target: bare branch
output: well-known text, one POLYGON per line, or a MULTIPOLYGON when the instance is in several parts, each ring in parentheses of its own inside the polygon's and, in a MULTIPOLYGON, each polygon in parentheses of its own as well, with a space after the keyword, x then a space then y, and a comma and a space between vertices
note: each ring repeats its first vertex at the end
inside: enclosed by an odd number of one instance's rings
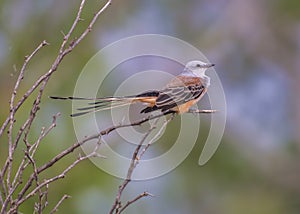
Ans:
MULTIPOLYGON (((77 25, 82 19, 80 17, 85 0, 82 0, 76 17, 69 32, 65 35, 58 55, 48 72, 47 72, 38 79, 33 85, 24 95, 18 102, 14 108, 15 113, 19 108, 36 89, 43 81, 48 82, 49 78, 57 69, 64 57, 72 51, 87 35, 92 29, 95 23, 101 14, 107 9, 110 4, 111 6, 111 0, 108 0, 104 6, 96 13, 90 22, 87 28, 79 37, 79 38, 74 41, 68 48, 64 49, 66 45, 66 43, 74 29, 77 25)), ((11 118, 9 116, 3 124, 0 130, 0 137, 7 126, 11 118)))
POLYGON ((36 55, 41 48, 49 44, 44 40, 38 46, 30 55, 25 57, 25 60, 20 71, 18 78, 14 87, 12 95, 9 104, 10 102, 10 115, 7 119, 3 124, 0 130, 0 135, 1 137, 3 133, 8 124, 9 121, 13 121, 14 115, 16 110, 14 107, 14 101, 20 84, 24 77, 24 74, 28 64, 33 57, 34 56, 36 55))
POLYGON ((57 123, 56 124, 57 119, 60 115, 60 113, 56 113, 58 114, 53 115, 52 123, 51 124, 48 128, 48 129, 44 131, 43 128, 40 135, 35 143, 31 145, 30 151, 32 156, 34 155, 42 140, 49 134, 52 129, 56 127, 57 123))
MULTIPOLYGON (((64 52, 64 54, 66 54, 68 53, 81 42, 92 29, 99 16, 111 5, 111 0, 108 0, 104 6, 96 13, 95 14, 91 21, 89 25, 84 32, 80 35, 78 39, 76 39, 70 43, 69 49, 68 47, 64 52)), ((78 15, 76 18, 77 22, 82 20, 78 15)))
MULTIPOLYGON (((34 178, 36 182, 36 185, 39 186, 39 177, 37 171, 36 163, 34 159, 30 156, 29 152, 29 148, 27 148, 27 151, 26 149, 25 154, 30 162, 32 164, 34 173, 32 174, 34 174, 34 178)), ((42 198, 43 194, 42 189, 40 189, 38 190, 39 194, 39 201, 40 202, 36 203, 35 208, 37 211, 37 213, 41 213, 42 211, 42 198)))
MULTIPOLYGON (((9 126, 7 134, 8 134, 8 153, 7 162, 6 160, 7 165, 6 169, 8 169, 7 173, 6 180, 7 191, 10 192, 12 188, 10 180, 11 180, 11 175, 13 158, 14 148, 12 141, 13 143, 13 129, 15 122, 15 116, 16 110, 14 106, 14 103, 18 88, 19 88, 20 83, 23 79, 26 67, 29 62, 33 57, 43 46, 47 45, 47 41, 43 41, 30 55, 26 57, 22 67, 12 93, 10 101, 10 114, 6 124, 7 126, 9 121, 9 126)), ((1 136, 6 126, 2 126, 0 130, 0 136, 1 136)), ((1 172, 1 178, 3 174, 1 172)), ((10 200, 12 203, 12 198, 10 200)))
MULTIPOLYGON (((41 133, 35 143, 31 145, 28 141, 28 136, 31 131, 31 126, 36 117, 36 114, 39 108, 44 90, 51 76, 57 69, 66 55, 70 53, 87 35, 91 30, 99 16, 111 4, 111 0, 108 0, 105 5, 98 10, 90 21, 85 31, 80 34, 78 40, 75 36, 74 40, 70 41, 71 36, 79 22, 83 20, 81 17, 82 11, 85 4, 85 0, 81 0, 81 2, 75 19, 69 31, 64 37, 56 58, 48 71, 37 79, 34 83, 20 99, 15 103, 16 96, 21 82, 24 76, 28 63, 39 50, 48 43, 44 41, 28 56, 27 56, 21 69, 17 80, 13 90, 9 104, 10 112, 0 129, 0 137, 2 136, 5 130, 8 126, 8 156, 1 170, 0 177, 1 196, 0 201, 2 206, 0 214, 5 213, 9 204, 10 206, 10 211, 16 212, 20 203, 20 199, 24 201, 24 196, 28 190, 33 185, 33 181, 36 180, 37 190, 39 194, 39 201, 36 205, 36 210, 40 213, 47 203, 47 189, 44 193, 41 188, 48 185, 47 181, 39 184, 38 177, 41 171, 37 166, 34 155, 44 137, 52 130, 56 123, 54 121, 52 124, 46 131, 42 129, 41 133), (28 118, 19 129, 14 140, 13 139, 13 133, 15 121, 15 115, 18 110, 24 103, 38 88, 38 93, 32 107, 28 118), (23 140, 26 146, 25 156, 18 168, 13 180, 11 182, 12 172, 12 166, 14 151, 17 147, 21 138, 24 134, 23 140), (25 169, 30 163, 33 165, 34 173, 30 176, 25 185, 19 193, 17 199, 13 200, 12 195, 22 182, 22 176, 25 169), (70 42, 68 46, 66 44, 70 42), (45 203, 42 201, 45 199, 45 203)), ((86 157, 74 162, 75 165, 82 160, 89 157, 86 157)), ((30 193, 25 196, 25 201, 31 196, 30 193)), ((66 172, 75 166, 72 164, 70 167, 66 172)), ((50 184, 52 179, 47 179, 50 184)), ((72 148, 76 149, 77 147, 72 148)))
POLYGON ((98 155, 93 152, 93 153, 87 155, 82 157, 80 156, 60 174, 51 178, 47 179, 37 186, 29 193, 24 197, 20 198, 19 199, 16 203, 15 206, 9 211, 15 211, 17 208, 19 206, 25 201, 32 197, 33 196, 42 188, 47 185, 56 181, 57 180, 64 178, 69 171, 81 162, 89 158, 94 157, 99 157, 99 155, 98 155))
POLYGON ((118 213, 119 214, 123 212, 127 207, 141 199, 141 198, 149 196, 153 197, 155 196, 147 192, 144 192, 142 193, 133 199, 129 201, 122 207, 118 213))
MULTIPOLYGON (((131 126, 135 126, 140 125, 152 119, 157 119, 146 133, 143 138, 137 146, 133 154, 126 178, 123 182, 119 187, 118 192, 113 205, 108 214, 112 214, 114 213, 119 214, 125 210, 129 205, 144 197, 149 195, 149 193, 145 192, 139 195, 132 200, 127 202, 124 206, 122 206, 121 197, 125 189, 131 180, 133 171, 138 164, 140 160, 150 146, 155 142, 169 122, 174 118, 175 114, 171 111, 167 112, 164 112, 160 114, 154 116, 150 116, 141 120, 128 124, 122 124, 115 126, 109 128, 101 132, 103 134, 107 134, 112 131, 119 128, 131 126), (140 151, 142 146, 146 139, 156 126, 159 118, 164 116, 168 114, 172 114, 170 118, 165 121, 159 130, 156 134, 148 143, 140 153, 140 151)), ((214 110, 191 110, 187 113, 212 113, 217 112, 214 110)))
POLYGON ((116 129, 123 128, 127 127, 138 126, 148 121, 165 116, 169 114, 173 114, 175 112, 169 111, 167 112, 163 112, 159 114, 152 116, 154 115, 151 115, 147 117, 137 121, 126 124, 122 124, 114 126, 111 127, 104 130, 99 133, 102 135, 106 135, 110 133, 110 132, 115 130, 116 129))
POLYGON ((82 0, 79 7, 76 17, 69 31, 66 35, 63 32, 64 38, 62 44, 59 51, 60 54, 63 54, 65 47, 71 35, 74 31, 74 30, 79 22, 81 18, 80 17, 82 13, 83 8, 85 4, 85 0, 82 0))
POLYGON ((58 202, 52 210, 51 210, 50 214, 52 214, 58 211, 59 206, 61 205, 63 201, 71 197, 71 196, 65 194, 58 202))
MULTIPOLYGON (((57 55, 51 66, 45 73, 35 80, 31 87, 23 94, 19 95, 19 88, 26 71, 28 64, 43 46, 48 45, 47 41, 43 41, 25 60, 21 68, 10 98, 9 107, 10 111, 5 121, 0 128, 0 137, 2 137, 5 130, 7 130, 8 144, 8 153, 7 158, 1 170, 0 177, 0 187, 1 189, 0 202, 2 206, 0 214, 9 213, 17 213, 20 205, 37 194, 38 198, 35 203, 34 207, 34 211, 41 214, 48 203, 48 189, 50 184, 60 179, 64 178, 69 171, 82 161, 92 157, 104 157, 97 154, 100 143, 101 137, 117 129, 132 126, 137 126, 154 119, 156 120, 135 149, 128 169, 126 178, 119 189, 113 206, 111 212, 121 213, 129 206, 145 196, 150 196, 150 193, 144 192, 133 199, 128 201, 122 206, 121 198, 124 191, 128 184, 132 179, 132 175, 140 160, 146 151, 161 133, 163 129, 171 119, 167 120, 152 140, 143 148, 145 141, 149 135, 156 127, 157 121, 161 117, 174 112, 164 112, 157 115, 147 117, 132 123, 116 125, 93 135, 87 137, 80 141, 76 142, 72 145, 58 154, 50 160, 40 164, 36 158, 35 155, 42 141, 56 125, 56 121, 58 114, 53 116, 53 120, 48 128, 43 127, 37 139, 30 141, 29 137, 32 131, 32 127, 36 119, 37 114, 39 110, 45 88, 52 75, 58 68, 66 55, 72 52, 77 45, 85 38, 92 29, 96 21, 99 17, 108 7, 111 3, 111 0, 107 0, 105 4, 97 11, 87 24, 87 27, 79 35, 72 37, 79 23, 82 19, 81 16, 86 3, 86 0, 81 0, 76 16, 69 30, 63 37, 60 48, 58 50, 57 55), (40 174, 48 169, 82 145, 94 139, 98 139, 97 143, 94 149, 91 153, 84 156, 80 156, 61 172, 53 175, 49 178, 42 180, 40 174), (21 127, 15 128, 16 113, 29 97, 33 98, 34 102, 26 119, 21 122, 21 127), (12 168, 16 159, 14 161, 15 152, 21 140, 23 140, 25 146, 23 159, 16 166, 16 172, 14 175, 12 168), (25 178, 25 170, 30 170, 30 175, 25 178), (17 93, 21 99, 16 99, 17 93)), ((64 195, 53 208, 51 213, 56 212, 63 201, 70 196, 64 195)), ((194 111, 190 113, 212 113, 212 110, 202 110, 197 112, 194 111)))
MULTIPOLYGON (((135 168, 139 162, 139 158, 138 155, 141 148, 143 144, 149 135, 156 127, 159 117, 156 117, 156 119, 152 125, 146 133, 140 142, 137 146, 135 150, 131 159, 131 162, 127 173, 126 178, 123 182, 119 187, 117 197, 116 195, 115 201, 109 213, 111 214, 115 212, 116 213, 120 213, 122 209, 121 197, 123 193, 124 190, 131 180, 132 178, 132 174, 135 168)), ((160 114, 160 117, 166 115, 164 114, 160 114)), ((139 198, 140 197, 137 197, 137 201, 139 198)), ((136 201, 135 199, 132 203, 135 201, 136 201)), ((126 205, 129 206, 129 205, 130 204, 126 205)))
POLYGON ((172 116, 169 119, 165 120, 165 121, 157 133, 148 143, 141 152, 139 156, 137 156, 137 162, 139 161, 147 150, 158 138, 164 129, 170 121, 174 119, 174 115, 170 115, 172 116))

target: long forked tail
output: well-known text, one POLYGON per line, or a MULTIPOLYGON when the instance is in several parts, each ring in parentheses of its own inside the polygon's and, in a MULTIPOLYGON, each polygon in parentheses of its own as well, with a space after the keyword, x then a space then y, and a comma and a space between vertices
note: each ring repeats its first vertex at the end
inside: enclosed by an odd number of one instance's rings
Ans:
POLYGON ((86 107, 78 108, 76 109, 81 112, 71 114, 71 117, 75 117, 83 115, 94 112, 120 107, 129 105, 134 102, 139 102, 137 101, 148 103, 150 104, 155 101, 154 97, 145 97, 138 95, 137 96, 133 96, 115 97, 92 98, 74 97, 65 97, 51 96, 49 97, 53 99, 66 100, 73 100, 90 101, 86 107))

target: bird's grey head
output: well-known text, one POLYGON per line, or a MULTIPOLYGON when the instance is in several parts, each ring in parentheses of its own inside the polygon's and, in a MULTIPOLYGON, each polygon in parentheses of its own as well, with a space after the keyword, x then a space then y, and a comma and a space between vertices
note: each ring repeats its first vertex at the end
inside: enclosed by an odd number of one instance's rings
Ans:
POLYGON ((214 66, 214 64, 202 62, 203 61, 198 61, 194 60, 196 61, 191 61, 186 64, 185 69, 187 71, 189 71, 195 74, 196 75, 202 77, 200 76, 205 76, 205 71, 209 68, 213 66, 214 66))
POLYGON ((202 62, 203 61, 191 61, 187 63, 184 70, 190 74, 197 76, 201 78, 202 78, 204 86, 207 87, 209 87, 210 83, 210 79, 209 77, 205 75, 205 71, 209 68, 213 66, 214 66, 214 64, 202 62))

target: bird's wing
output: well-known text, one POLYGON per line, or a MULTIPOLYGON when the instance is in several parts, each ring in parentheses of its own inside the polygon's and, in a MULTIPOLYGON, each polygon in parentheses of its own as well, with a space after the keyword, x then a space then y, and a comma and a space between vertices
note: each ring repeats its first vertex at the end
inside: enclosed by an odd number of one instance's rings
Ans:
POLYGON ((206 89, 202 84, 199 84, 195 85, 183 86, 175 87, 171 87, 163 89, 156 100, 155 106, 156 105, 158 109, 167 110, 185 103, 189 101, 194 100, 198 98, 203 94, 205 93, 206 89))

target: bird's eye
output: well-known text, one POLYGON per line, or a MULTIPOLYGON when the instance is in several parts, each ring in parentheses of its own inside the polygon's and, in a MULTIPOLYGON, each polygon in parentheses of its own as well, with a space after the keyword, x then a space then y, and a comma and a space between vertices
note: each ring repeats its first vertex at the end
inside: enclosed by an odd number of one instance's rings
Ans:
POLYGON ((200 64, 197 64, 196 67, 200 67, 200 64))

